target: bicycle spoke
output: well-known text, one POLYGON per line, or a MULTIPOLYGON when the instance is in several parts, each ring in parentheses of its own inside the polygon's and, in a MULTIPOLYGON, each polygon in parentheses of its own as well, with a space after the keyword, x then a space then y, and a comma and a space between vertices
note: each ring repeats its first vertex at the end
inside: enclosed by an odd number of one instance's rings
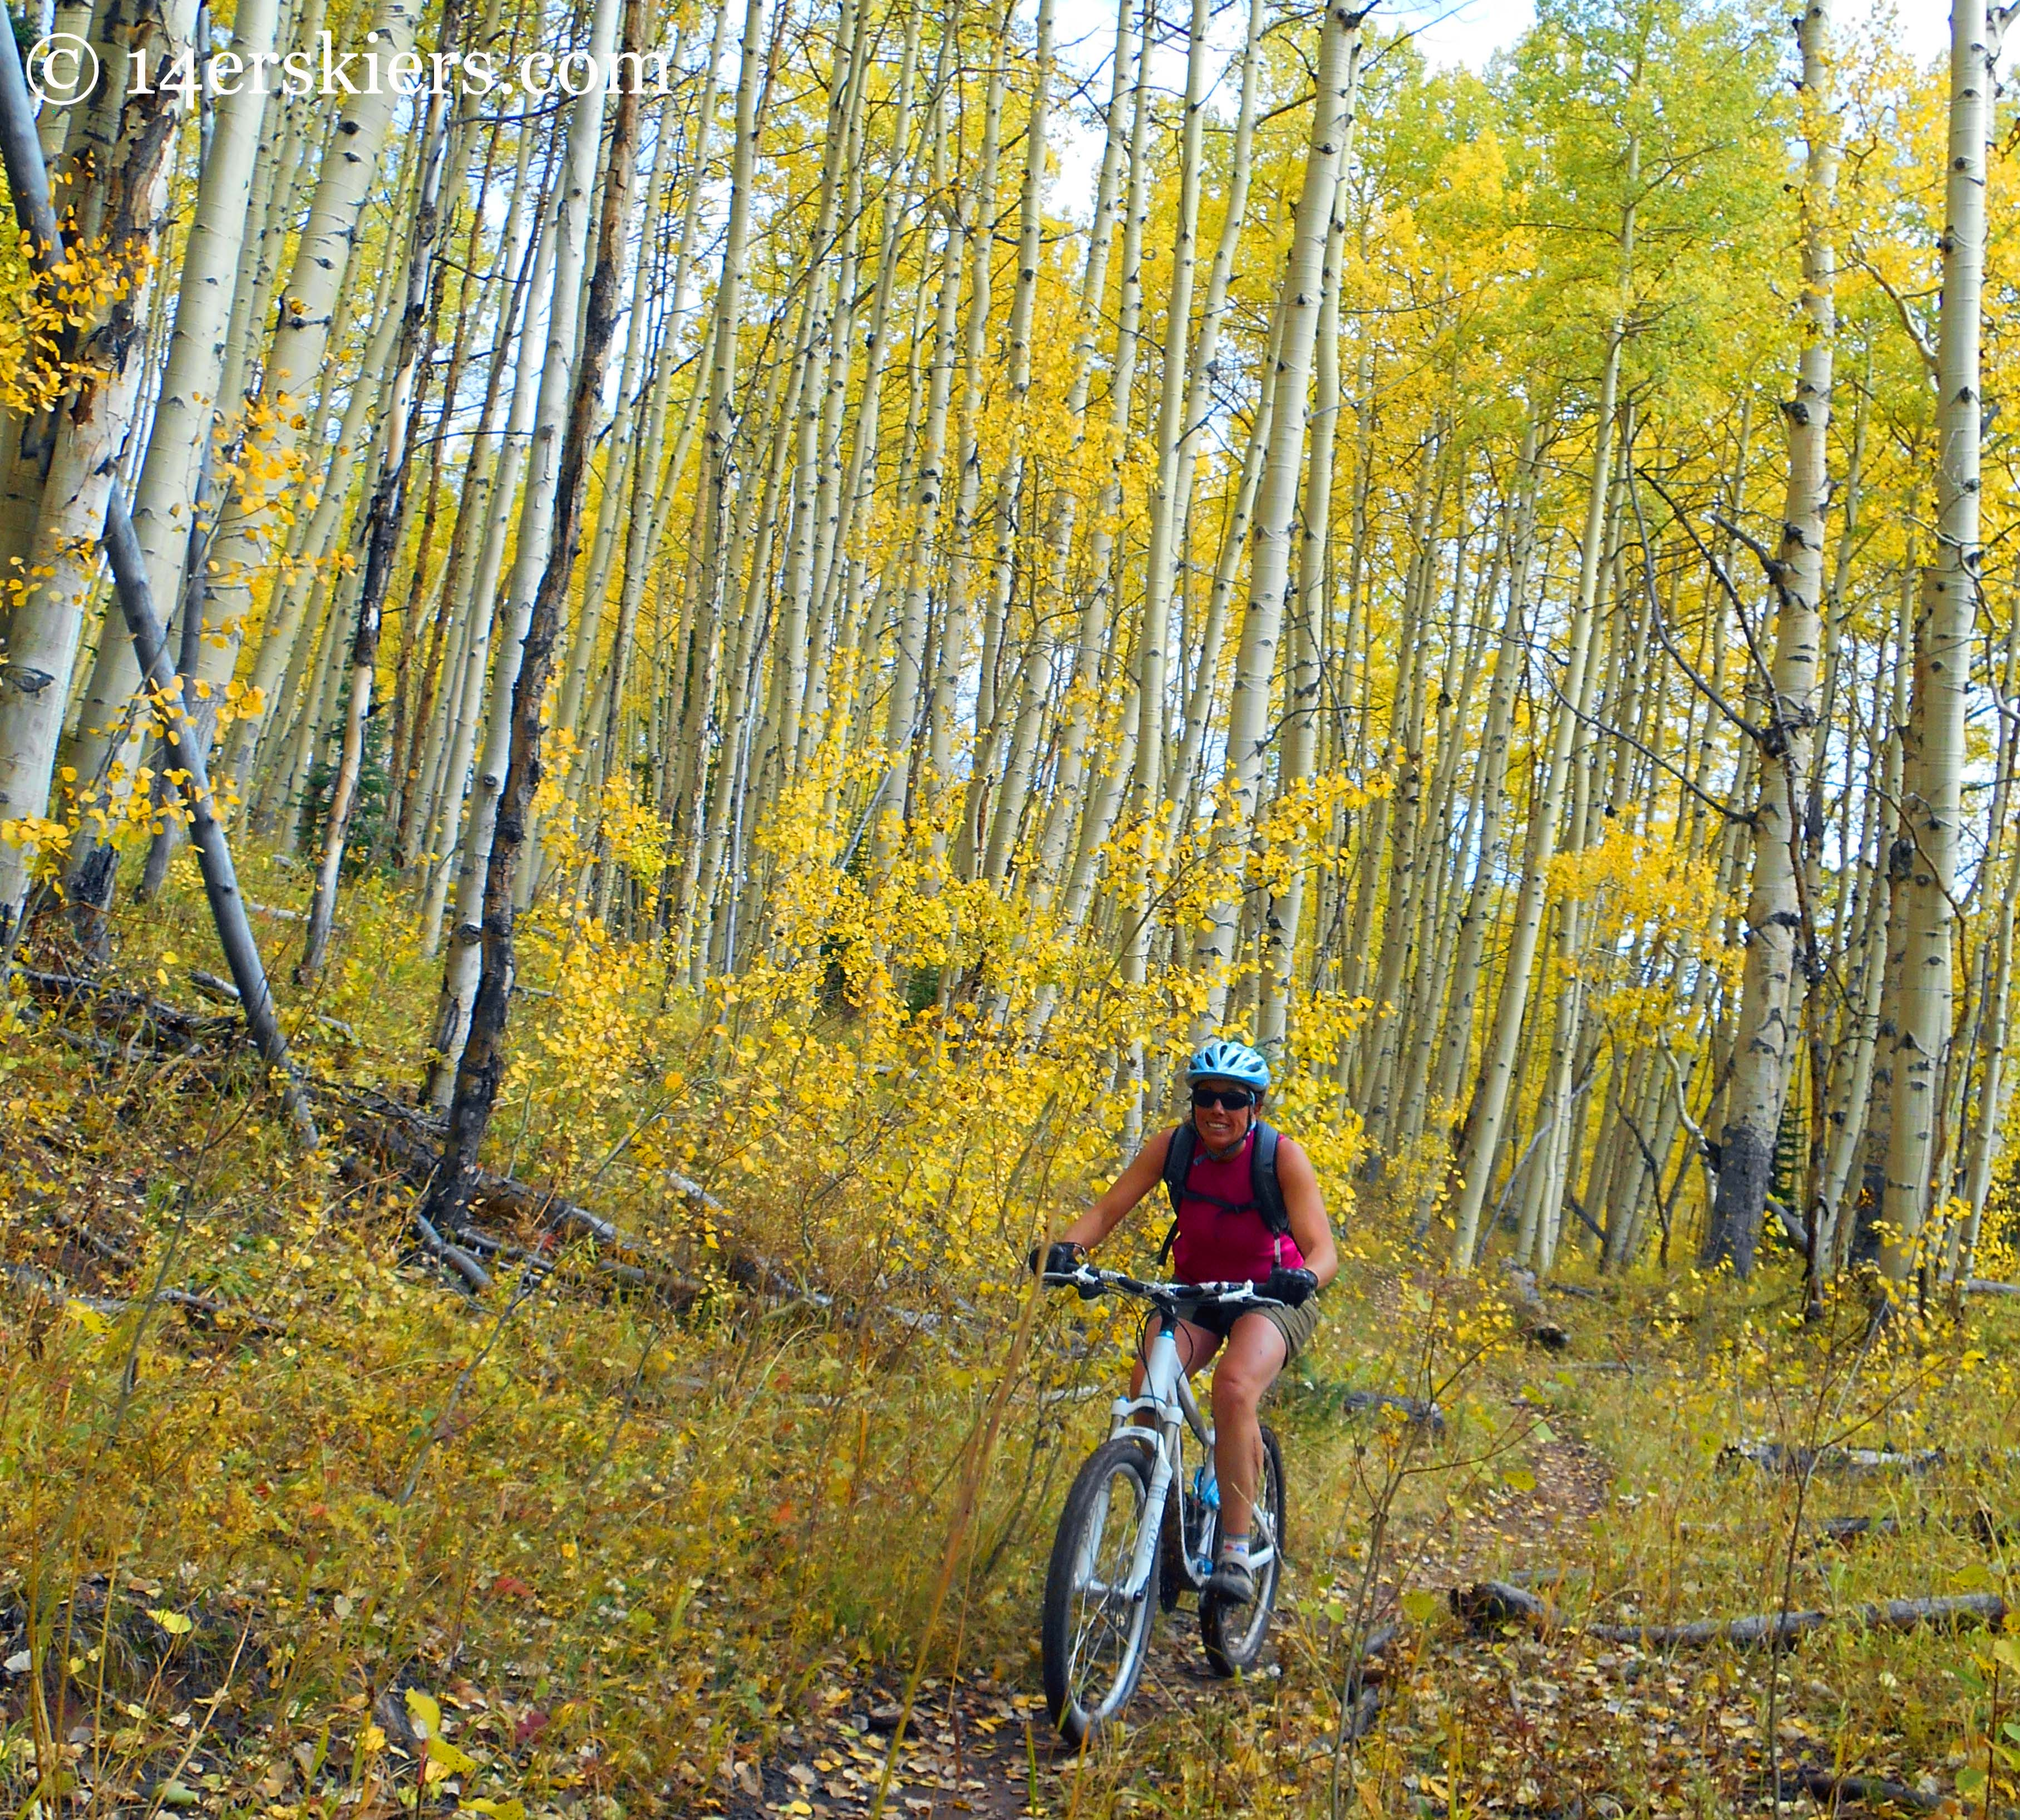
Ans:
POLYGON ((1127 1675, 1135 1630, 1140 1619, 1139 1601, 1124 1594, 1146 1507, 1140 1486, 1134 1477, 1118 1473, 1129 1493, 1119 1506, 1113 1478, 1091 1510, 1076 1562, 1074 1631, 1068 1655, 1068 1680, 1074 1698, 1092 1718, 1103 1716, 1127 1675))

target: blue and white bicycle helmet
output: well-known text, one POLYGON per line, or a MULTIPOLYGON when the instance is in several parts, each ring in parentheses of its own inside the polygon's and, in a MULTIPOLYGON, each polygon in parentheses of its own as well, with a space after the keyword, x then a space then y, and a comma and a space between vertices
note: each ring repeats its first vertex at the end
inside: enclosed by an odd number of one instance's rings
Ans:
POLYGON ((1257 1050, 1244 1044, 1215 1037, 1206 1043, 1191 1056, 1186 1072, 1189 1084, 1206 1078, 1230 1080, 1253 1088, 1259 1096, 1268 1090, 1272 1080, 1267 1061, 1257 1050))

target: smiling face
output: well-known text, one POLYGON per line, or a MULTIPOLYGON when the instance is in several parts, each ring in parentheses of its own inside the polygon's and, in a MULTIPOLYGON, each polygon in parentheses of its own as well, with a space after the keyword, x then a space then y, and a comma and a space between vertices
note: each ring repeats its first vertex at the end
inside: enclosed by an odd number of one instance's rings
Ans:
POLYGON ((1193 1116, 1195 1128, 1210 1153, 1225 1153, 1238 1145, 1245 1135, 1255 1116, 1253 1091, 1243 1083, 1211 1076, 1193 1084, 1193 1116), (1246 1101, 1239 1105, 1223 1105, 1221 1101, 1246 1101))

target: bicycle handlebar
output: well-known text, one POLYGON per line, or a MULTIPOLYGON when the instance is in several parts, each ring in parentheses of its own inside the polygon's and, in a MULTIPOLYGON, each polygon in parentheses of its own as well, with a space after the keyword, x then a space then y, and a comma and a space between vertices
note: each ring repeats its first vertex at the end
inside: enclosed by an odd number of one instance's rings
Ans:
POLYGON ((1138 1296, 1161 1306, 1217 1304, 1268 1308, 1288 1306, 1279 1300, 1258 1294, 1256 1283, 1247 1281, 1194 1284, 1148 1282, 1121 1273, 1084 1264, 1071 1273, 1045 1272, 1042 1281, 1048 1286, 1074 1288, 1088 1300, 1112 1290, 1138 1296))

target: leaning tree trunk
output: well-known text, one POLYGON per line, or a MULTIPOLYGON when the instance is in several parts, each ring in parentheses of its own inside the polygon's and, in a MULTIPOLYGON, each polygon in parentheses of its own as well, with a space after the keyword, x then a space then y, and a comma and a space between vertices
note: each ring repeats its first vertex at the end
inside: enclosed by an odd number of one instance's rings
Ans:
MULTIPOLYGON (((578 318, 604 99, 600 85, 574 102, 569 118, 566 160, 543 237, 552 237, 554 274, 537 394, 525 461, 526 477, 511 570, 497 616, 497 652, 484 747, 467 810, 457 881, 455 920, 435 1015, 426 1092, 433 1104, 447 1106, 480 980, 492 848, 510 761, 513 714, 537 590, 551 550, 558 507, 559 459, 571 405, 578 318)), ((616 35, 616 0, 598 0, 592 31, 592 53, 607 62, 616 35)), ((510 489, 500 486, 498 509, 510 509, 510 489)))
MULTIPOLYGON (((147 557, 151 598, 171 602, 179 594, 201 458, 214 420, 234 281, 245 234, 252 176, 266 99, 242 84, 220 104, 184 248, 174 328, 132 510, 135 529, 147 557)), ((115 760, 130 768, 138 746, 129 731, 140 672, 116 598, 109 604, 77 729, 65 747, 63 760, 84 790, 107 802, 125 780, 112 776, 115 760)), ((65 864, 65 892, 87 947, 97 946, 118 863, 107 823, 87 814, 80 822, 65 864)), ((245 0, 234 20, 234 49, 252 54, 271 50, 275 33, 277 0, 245 0)))
MULTIPOLYGON (((29 552, 27 588, 11 616, 5 665, 0 667, 0 822, 15 824, 0 842, 0 967, 14 949, 46 840, 50 784, 118 455, 133 415, 142 372, 147 271, 168 199, 168 162, 179 122, 178 96, 159 90, 128 98, 120 111, 100 219, 100 247, 94 252, 113 280, 109 301, 95 307, 73 304, 81 339, 68 356, 69 383, 53 411, 54 445, 29 552)), ((152 58, 176 53, 174 27, 158 15, 148 15, 118 48, 152 58)), ((58 249, 38 245, 38 263, 46 263, 58 249)))
MULTIPOLYGON (((526 841, 533 797, 541 776, 542 721, 556 640, 581 535, 581 512, 589 454, 616 316, 637 138, 638 96, 632 85, 619 91, 597 236, 596 258, 585 301, 583 334, 560 445, 551 532, 525 642, 512 703, 510 756, 491 849, 485 886, 482 971, 466 1042, 459 1060, 443 1153, 428 1200, 431 1215, 444 1230, 460 1225, 504 1067, 504 1039, 514 961, 514 874, 526 841)), ((602 91, 593 87, 571 122, 571 157, 579 140, 593 162, 601 135, 602 91)), ((601 0, 591 33, 598 68, 609 67, 612 34, 610 0, 601 0)), ((634 56, 642 43, 644 0, 626 0, 623 49, 634 56)))
POLYGON ((1755 852, 1741 1009, 1720 1147, 1719 1186, 1702 1253, 1706 1265, 1729 1262, 1742 1278, 1753 1270, 1810 969, 1816 964, 1815 928, 1804 887, 1804 824, 1816 751, 1817 701, 1834 325, 1835 252, 1832 227, 1837 155, 1829 80, 1830 0, 1811 0, 1799 24, 1808 155, 1801 204, 1804 344, 1794 398, 1786 403, 1789 463, 1780 550, 1771 576, 1777 600, 1777 634, 1770 685, 1758 703, 1759 786, 1750 826, 1755 852))

